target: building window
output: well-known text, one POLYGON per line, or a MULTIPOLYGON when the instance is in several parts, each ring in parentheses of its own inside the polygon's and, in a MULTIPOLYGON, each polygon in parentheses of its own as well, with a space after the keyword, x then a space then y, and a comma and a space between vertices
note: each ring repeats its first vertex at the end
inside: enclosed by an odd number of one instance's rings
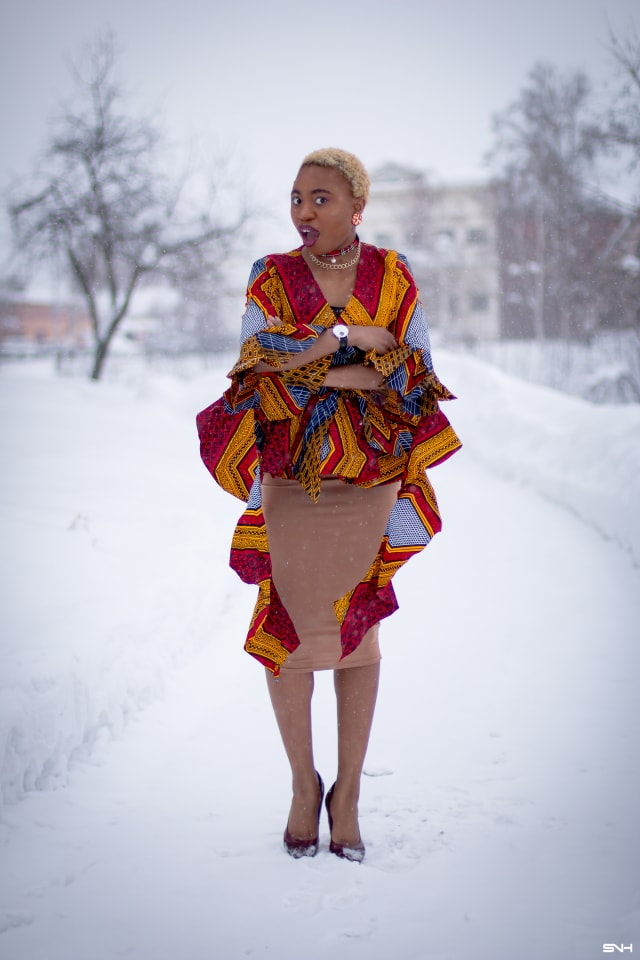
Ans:
POLYGON ((435 245, 438 250, 448 250, 454 245, 455 239, 454 231, 449 229, 441 229, 435 235, 435 245))
POLYGON ((472 228, 467 231, 467 242, 470 244, 485 244, 488 239, 486 230, 483 228, 472 228))
POLYGON ((476 294, 470 294, 470 307, 471 311, 476 313, 483 312, 487 312, 489 308, 489 297, 484 294, 476 294))

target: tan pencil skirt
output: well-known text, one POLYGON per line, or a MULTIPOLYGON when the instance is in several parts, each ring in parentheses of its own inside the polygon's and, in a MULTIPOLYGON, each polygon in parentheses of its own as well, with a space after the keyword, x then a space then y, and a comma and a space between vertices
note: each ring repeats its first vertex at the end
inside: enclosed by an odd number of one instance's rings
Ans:
POLYGON ((344 483, 338 478, 323 478, 319 499, 315 504, 297 481, 283 479, 264 474, 262 482, 262 502, 272 563, 272 577, 278 593, 294 624, 300 644, 283 665, 282 670, 314 671, 366 665, 379 662, 378 623, 372 627, 355 650, 341 661, 340 631, 333 607, 334 602, 356 586, 367 572, 378 551, 390 513, 396 501, 399 482, 366 488, 344 483))

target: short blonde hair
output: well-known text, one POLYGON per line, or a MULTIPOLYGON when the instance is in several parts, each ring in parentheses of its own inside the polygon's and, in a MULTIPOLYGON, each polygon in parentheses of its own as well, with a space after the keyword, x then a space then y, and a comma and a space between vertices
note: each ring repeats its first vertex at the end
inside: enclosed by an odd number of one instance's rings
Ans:
POLYGON ((338 171, 349 183, 354 199, 362 199, 366 203, 369 194, 370 180, 364 165, 355 155, 339 148, 323 148, 314 151, 307 155, 302 162, 301 167, 314 165, 332 168, 338 171))

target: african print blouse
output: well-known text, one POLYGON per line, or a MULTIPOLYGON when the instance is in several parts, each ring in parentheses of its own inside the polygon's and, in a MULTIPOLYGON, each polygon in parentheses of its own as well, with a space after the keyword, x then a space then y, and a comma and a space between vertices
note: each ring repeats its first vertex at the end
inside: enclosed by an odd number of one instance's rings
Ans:
POLYGON ((422 550, 441 526, 436 497, 424 470, 443 461, 461 446, 438 402, 454 398, 433 371, 427 325, 415 282, 404 256, 363 243, 353 294, 338 318, 348 325, 381 325, 391 330, 399 347, 384 355, 349 348, 285 371, 280 366, 312 345, 321 333, 336 322, 335 311, 327 302, 299 250, 268 256, 255 263, 250 274, 240 356, 230 373, 231 385, 222 397, 197 416, 202 459, 220 486, 247 503, 232 539, 231 566, 243 580, 260 588, 244 648, 277 675, 285 659, 299 644, 294 627, 272 581, 268 542, 261 506, 261 475, 265 473, 297 480, 315 501, 321 494, 321 477, 330 475, 365 487, 400 480, 400 490, 376 558, 360 584, 333 604, 340 627, 343 658, 353 651, 371 626, 398 609, 391 577, 411 556, 422 550), (354 362, 369 364, 383 376, 383 386, 375 391, 331 388, 322 385, 329 367, 354 362), (276 369, 273 373, 256 374, 252 369, 259 360, 276 369), (279 317, 280 324, 268 327, 266 317, 279 317))

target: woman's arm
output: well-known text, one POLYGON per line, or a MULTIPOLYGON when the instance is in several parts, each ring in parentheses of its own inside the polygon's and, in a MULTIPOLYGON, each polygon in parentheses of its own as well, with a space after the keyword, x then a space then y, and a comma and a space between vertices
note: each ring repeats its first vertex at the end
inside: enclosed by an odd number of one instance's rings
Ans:
MULTIPOLYGON (((337 348, 337 340, 331 330, 327 329, 321 333, 313 344, 278 367, 271 366, 262 361, 258 361, 252 369, 257 373, 267 373, 278 372, 295 369, 320 358, 334 353, 337 348)), ((382 355, 397 347, 397 342, 393 335, 385 328, 370 326, 349 326, 349 344, 366 352, 373 350, 378 354, 382 355)), ((268 317, 267 322, 269 329, 280 323, 276 317, 268 317)), ((359 367, 363 370, 369 369, 358 365, 351 365, 349 369, 359 367)), ((338 386, 336 384, 325 381, 326 386, 338 386)), ((375 388, 363 384, 362 389, 372 389, 375 388)), ((334 369, 339 370, 347 369, 347 366, 334 369)), ((381 377, 376 373, 378 384, 381 377)), ((359 388, 350 384, 348 386, 354 389, 359 388)), ((359 380, 364 383, 362 375, 359 380)))
MULTIPOLYGON (((252 369, 257 373, 265 373, 280 372, 295 369, 335 352, 338 345, 337 339, 329 330, 325 330, 308 348, 300 352, 278 367, 271 366, 262 361, 258 361, 252 369)), ((275 324, 269 323, 270 328, 275 324)))
POLYGON ((342 366, 329 368, 324 380, 324 386, 339 389, 368 390, 375 390, 381 388, 384 384, 384 379, 380 373, 370 366, 359 364, 350 364, 342 366))

